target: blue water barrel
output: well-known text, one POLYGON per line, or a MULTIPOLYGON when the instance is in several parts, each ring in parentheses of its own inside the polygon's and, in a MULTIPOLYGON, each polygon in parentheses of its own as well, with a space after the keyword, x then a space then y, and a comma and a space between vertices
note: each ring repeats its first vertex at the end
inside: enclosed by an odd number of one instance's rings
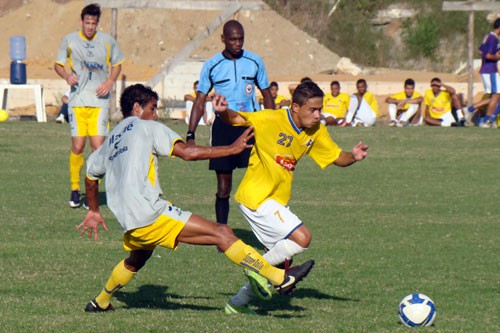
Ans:
POLYGON ((26 59, 26 40, 24 36, 14 36, 10 37, 10 57, 12 61, 21 61, 26 59))
POLYGON ((10 67, 10 83, 13 84, 26 84, 27 80, 26 68, 26 64, 20 61, 12 61, 10 67))

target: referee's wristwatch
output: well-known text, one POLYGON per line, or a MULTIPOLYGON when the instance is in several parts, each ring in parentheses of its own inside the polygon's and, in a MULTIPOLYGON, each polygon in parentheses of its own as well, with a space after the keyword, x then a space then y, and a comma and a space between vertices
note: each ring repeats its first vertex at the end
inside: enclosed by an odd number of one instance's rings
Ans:
POLYGON ((195 140, 195 133, 192 131, 188 131, 186 137, 186 141, 193 140, 195 140))

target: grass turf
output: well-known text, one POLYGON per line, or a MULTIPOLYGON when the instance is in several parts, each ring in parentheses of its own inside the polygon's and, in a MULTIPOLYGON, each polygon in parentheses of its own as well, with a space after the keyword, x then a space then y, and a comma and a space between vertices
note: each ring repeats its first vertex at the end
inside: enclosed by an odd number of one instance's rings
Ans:
MULTIPOLYGON (((79 236, 75 228, 84 216, 85 210, 68 208, 69 190, 68 156, 70 139, 68 126, 52 123, 8 122, 0 124, 0 226, 0 321, 5 332, 43 331, 48 332, 163 332, 402 332, 408 330, 398 322, 397 307, 402 297, 413 292, 425 293, 437 304, 437 318, 430 332, 491 332, 498 325, 499 293, 500 212, 497 197, 500 180, 498 166, 500 149, 498 131, 473 128, 329 128, 338 145, 348 150, 361 139, 370 146, 368 160, 345 169, 332 167, 322 170, 306 157, 298 164, 290 206, 314 234, 312 245, 296 262, 314 258, 317 265, 291 298, 276 296, 269 302, 256 301, 251 305, 261 316, 230 316, 223 314, 224 303, 245 281, 242 271, 213 248, 181 245, 176 252, 159 248, 145 267, 128 286, 119 291, 113 301, 117 312, 95 315, 82 312, 85 304, 101 290, 115 264, 125 256, 121 246, 121 232, 117 222, 104 205, 102 211, 110 229, 108 233, 101 231, 98 243, 79 236)), ((206 161, 192 162, 164 158, 160 160, 160 178, 166 197, 184 209, 196 212, 212 220, 216 180, 206 161)), ((232 200, 230 222, 237 235, 254 246, 259 246, 232 200)), ((208 129, 201 127, 197 134, 199 144, 208 142, 208 129)), ((184 136, 186 125, 169 122, 169 126, 184 136)), ((234 190, 245 171, 236 170, 234 190)))

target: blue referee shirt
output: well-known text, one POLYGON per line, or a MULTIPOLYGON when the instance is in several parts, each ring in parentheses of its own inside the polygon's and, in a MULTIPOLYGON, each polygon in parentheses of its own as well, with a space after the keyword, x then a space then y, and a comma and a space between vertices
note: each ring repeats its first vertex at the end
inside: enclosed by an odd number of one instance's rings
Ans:
POLYGON ((262 90, 269 88, 269 84, 265 67, 261 58, 257 55, 249 51, 243 50, 243 55, 239 58, 234 60, 226 58, 221 52, 212 57, 203 65, 197 90, 206 95, 214 88, 215 92, 225 96, 230 109, 238 111, 253 112, 261 109, 256 97, 255 91, 256 87, 262 90))

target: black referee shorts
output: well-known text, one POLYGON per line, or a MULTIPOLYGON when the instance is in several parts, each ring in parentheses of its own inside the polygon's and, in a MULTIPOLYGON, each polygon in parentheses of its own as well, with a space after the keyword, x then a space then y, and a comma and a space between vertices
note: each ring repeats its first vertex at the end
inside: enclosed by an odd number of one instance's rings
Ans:
MULTIPOLYGON (((232 144, 248 127, 236 126, 232 126, 225 123, 220 117, 216 117, 211 130, 211 146, 223 146, 232 144)), ((251 149, 249 148, 237 155, 233 155, 229 156, 211 159, 209 162, 209 170, 220 171, 231 171, 237 168, 247 168, 251 149)), ((254 144, 254 137, 247 143, 254 144)))

